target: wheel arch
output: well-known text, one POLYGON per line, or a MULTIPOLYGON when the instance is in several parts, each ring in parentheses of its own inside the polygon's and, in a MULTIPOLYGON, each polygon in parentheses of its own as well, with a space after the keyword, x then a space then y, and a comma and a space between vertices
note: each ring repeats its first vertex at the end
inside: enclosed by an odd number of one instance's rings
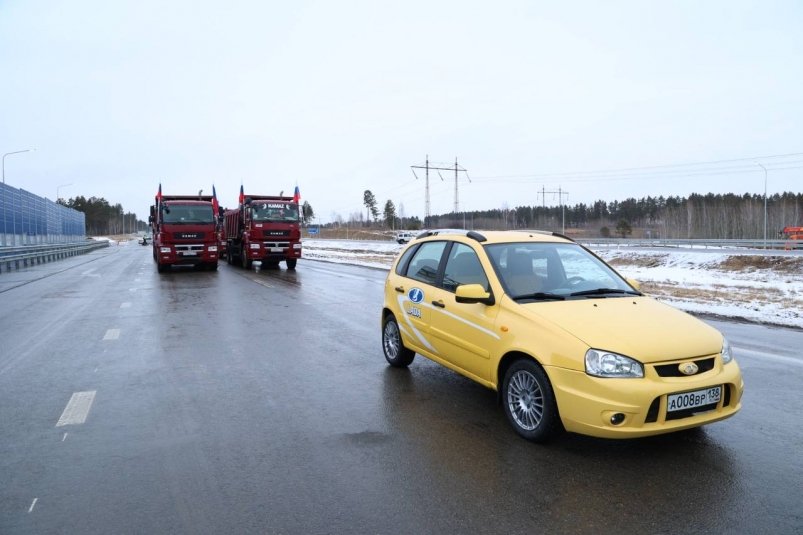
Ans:
POLYGON ((497 400, 501 405, 503 396, 502 389, 502 385, 505 375, 512 364, 517 361, 523 359, 531 361, 541 369, 551 384, 551 380, 542 363, 534 356, 519 350, 514 350, 508 352, 501 358, 497 367, 496 382, 497 400))

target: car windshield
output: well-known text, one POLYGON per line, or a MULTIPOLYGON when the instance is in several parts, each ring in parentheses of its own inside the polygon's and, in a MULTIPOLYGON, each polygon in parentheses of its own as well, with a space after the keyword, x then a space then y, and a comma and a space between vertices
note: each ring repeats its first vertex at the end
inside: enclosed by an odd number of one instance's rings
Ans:
POLYGON ((290 203, 253 202, 251 206, 251 216, 253 221, 295 222, 299 220, 298 204, 290 203))
POLYGON ((518 242, 485 245, 485 249, 508 295, 520 301, 553 301, 567 299, 579 299, 613 297, 639 294, 614 271, 603 262, 577 244, 563 243, 546 243, 518 242))
POLYGON ((163 222, 171 224, 186 224, 209 223, 216 223, 211 205, 200 205, 172 205, 165 207, 163 214, 163 222))

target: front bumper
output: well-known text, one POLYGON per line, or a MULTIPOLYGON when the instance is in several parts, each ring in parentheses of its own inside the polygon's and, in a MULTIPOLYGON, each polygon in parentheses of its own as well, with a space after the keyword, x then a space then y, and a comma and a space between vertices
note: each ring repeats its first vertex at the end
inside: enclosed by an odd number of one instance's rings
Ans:
POLYGON ((740 410, 744 385, 738 365, 734 361, 724 366, 719 359, 717 365, 710 371, 691 377, 659 377, 651 373, 640 379, 613 379, 592 377, 581 371, 552 367, 545 368, 552 383, 562 422, 567 431, 605 438, 633 438, 661 434, 696 427, 728 418, 740 410), (717 386, 723 386, 722 396, 716 407, 701 412, 667 413, 667 397, 672 394, 695 391, 717 386), (624 414, 624 419, 615 426, 610 420, 614 414, 624 414))

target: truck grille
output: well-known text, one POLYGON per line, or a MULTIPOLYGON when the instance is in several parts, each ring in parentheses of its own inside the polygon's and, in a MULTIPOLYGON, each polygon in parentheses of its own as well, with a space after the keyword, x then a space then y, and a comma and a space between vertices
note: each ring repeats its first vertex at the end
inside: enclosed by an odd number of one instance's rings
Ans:
POLYGON ((174 247, 179 256, 188 253, 194 253, 199 254, 204 251, 204 244, 176 244, 174 247))
POLYGON ((204 238, 204 233, 198 232, 194 233, 182 232, 175 232, 172 237, 176 240, 199 240, 204 238))
POLYGON ((289 248, 291 243, 287 242, 269 242, 267 241, 263 243, 266 248, 289 248))

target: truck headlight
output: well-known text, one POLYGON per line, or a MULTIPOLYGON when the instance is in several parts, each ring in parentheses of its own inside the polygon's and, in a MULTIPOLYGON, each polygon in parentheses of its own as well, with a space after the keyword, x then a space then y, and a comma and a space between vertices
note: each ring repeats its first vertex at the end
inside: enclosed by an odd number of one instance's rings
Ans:
POLYGON ((732 349, 730 344, 727 339, 723 337, 723 345, 721 350, 721 354, 722 358, 724 364, 730 363, 733 359, 732 349))
POLYGON ((211 252, 217 252, 218 248, 217 246, 208 246, 208 251, 211 252))
POLYGON ((644 377, 644 373, 642 365, 634 359, 614 353, 601 350, 590 349, 586 352, 585 359, 585 369, 587 374, 598 377, 609 378, 640 378, 644 377))
POLYGON ((171 252, 171 248, 169 247, 160 247, 160 252, 163 253, 169 253, 171 252))
POLYGON ((302 247, 302 244, 300 243, 294 243, 293 245, 293 249, 298 249, 299 251, 302 247))
POLYGON ((250 249, 254 250, 258 250, 260 248, 260 244, 258 243, 251 243, 250 245, 250 249))

